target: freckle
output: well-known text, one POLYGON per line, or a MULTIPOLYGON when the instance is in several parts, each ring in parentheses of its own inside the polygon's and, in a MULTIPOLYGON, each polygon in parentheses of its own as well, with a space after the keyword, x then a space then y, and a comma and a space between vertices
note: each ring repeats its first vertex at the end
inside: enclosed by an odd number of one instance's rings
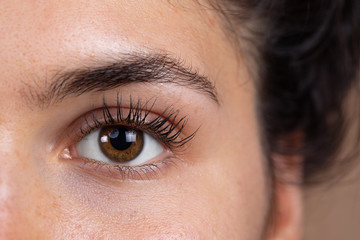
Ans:
POLYGON ((215 26, 215 19, 213 18, 209 18, 209 22, 211 26, 215 26))
POLYGON ((131 220, 135 219, 137 215, 137 211, 133 211, 133 212, 129 214, 129 220, 131 220))

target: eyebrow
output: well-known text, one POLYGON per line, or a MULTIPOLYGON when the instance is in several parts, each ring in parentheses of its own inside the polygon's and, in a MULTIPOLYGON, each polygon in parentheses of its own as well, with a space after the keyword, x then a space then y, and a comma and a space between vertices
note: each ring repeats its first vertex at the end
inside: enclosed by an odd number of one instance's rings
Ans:
POLYGON ((206 76, 202 75, 195 71, 190 67, 185 66, 184 61, 169 56, 165 54, 145 54, 134 53, 122 55, 120 59, 101 64, 97 63, 95 66, 75 69, 70 71, 60 71, 50 78, 50 84, 46 84, 46 89, 41 91, 30 89, 30 96, 38 106, 43 107, 61 101, 65 98, 72 96, 78 96, 92 92, 98 92, 110 90, 126 85, 135 83, 168 84, 173 84, 191 89, 206 95, 219 105, 215 87, 211 81, 206 76))

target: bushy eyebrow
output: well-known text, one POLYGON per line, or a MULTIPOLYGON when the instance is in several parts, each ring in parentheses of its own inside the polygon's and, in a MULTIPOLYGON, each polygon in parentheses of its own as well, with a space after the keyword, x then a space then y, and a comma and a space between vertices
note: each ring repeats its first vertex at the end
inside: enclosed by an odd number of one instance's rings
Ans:
POLYGON ((42 91, 31 89, 29 96, 36 105, 40 107, 45 107, 69 97, 79 96, 86 93, 104 91, 115 89, 122 86, 135 83, 166 84, 173 84, 191 89, 206 95, 215 102, 219 103, 214 85, 207 77, 202 75, 195 71, 190 67, 185 66, 184 62, 165 54, 141 54, 136 53, 122 55, 119 59, 104 63, 98 63, 94 66, 90 66, 67 71, 61 71, 52 76, 46 89, 42 91))

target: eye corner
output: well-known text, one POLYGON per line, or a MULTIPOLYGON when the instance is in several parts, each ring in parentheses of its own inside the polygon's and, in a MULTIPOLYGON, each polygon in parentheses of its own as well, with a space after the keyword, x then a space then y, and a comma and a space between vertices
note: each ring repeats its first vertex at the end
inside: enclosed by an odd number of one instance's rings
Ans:
POLYGON ((59 158, 61 159, 68 160, 72 159, 71 150, 70 152, 70 147, 66 147, 66 148, 62 150, 59 154, 59 158))

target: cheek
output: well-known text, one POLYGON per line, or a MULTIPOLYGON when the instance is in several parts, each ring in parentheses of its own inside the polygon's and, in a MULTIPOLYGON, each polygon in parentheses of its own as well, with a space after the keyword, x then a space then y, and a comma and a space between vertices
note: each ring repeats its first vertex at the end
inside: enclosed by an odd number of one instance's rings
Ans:
POLYGON ((212 227, 206 221, 212 217, 209 204, 204 199, 203 194, 197 194, 192 190, 186 190, 181 186, 172 185, 179 190, 170 191, 162 185, 155 189, 148 186, 148 191, 135 186, 131 191, 126 187, 122 190, 106 189, 102 190, 89 190, 87 187, 100 187, 92 184, 88 186, 77 185, 78 189, 66 189, 58 188, 57 194, 53 192, 45 195, 46 190, 37 188, 41 196, 34 194, 31 198, 38 201, 33 205, 28 207, 32 211, 27 213, 28 220, 35 218, 36 222, 31 228, 38 234, 43 231, 42 236, 58 236, 55 238, 70 239, 75 238, 94 239, 104 238, 111 239, 118 239, 120 235, 122 239, 208 239, 209 228, 212 227), (209 212, 208 217, 204 217, 205 212, 209 212))
POLYGON ((42 232, 43 236, 49 236, 59 238, 106 238, 117 239, 120 235, 122 239, 215 239, 258 239, 264 212, 266 212, 264 205, 264 197, 261 193, 261 183, 254 178, 244 181, 246 174, 233 167, 229 168, 232 161, 213 158, 213 163, 206 166, 201 164, 192 166, 191 171, 184 171, 170 179, 144 183, 126 183, 115 187, 97 181, 75 172, 53 175, 49 169, 46 175, 47 183, 42 179, 36 179, 37 185, 29 184, 29 190, 25 195, 33 201, 23 201, 23 209, 30 224, 29 231, 42 232), (229 165, 223 163, 229 161, 229 165))

